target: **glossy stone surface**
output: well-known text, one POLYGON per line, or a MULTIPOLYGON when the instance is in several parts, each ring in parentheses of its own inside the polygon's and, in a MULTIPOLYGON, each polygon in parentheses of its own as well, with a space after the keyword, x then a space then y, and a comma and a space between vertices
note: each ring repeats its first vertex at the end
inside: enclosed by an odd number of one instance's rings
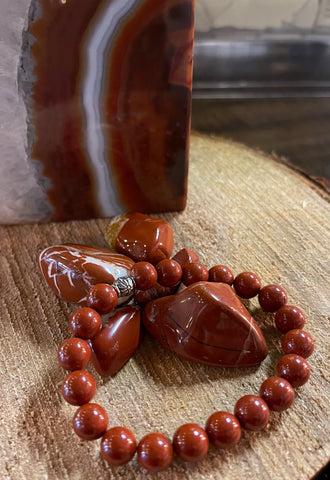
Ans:
POLYGON ((93 376, 88 372, 84 370, 77 370, 68 374, 64 379, 62 385, 61 392, 64 399, 69 403, 76 406, 82 405, 89 402, 94 396, 96 392, 96 382, 93 376))
POLYGON ((186 462, 196 462, 202 460, 206 455, 208 451, 209 445, 209 440, 207 435, 204 429, 197 425, 192 423, 188 423, 181 426, 177 429, 174 435, 173 440, 173 446, 174 452, 178 455, 180 459, 186 462))
POLYGON ((116 290, 112 286, 105 283, 98 283, 91 288, 88 293, 87 298, 87 303, 88 307, 93 308, 102 315, 110 313, 114 310, 118 303, 118 295, 116 290))
POLYGON ((158 276, 156 268, 149 262, 145 262, 141 261, 143 262, 138 262, 132 267, 131 274, 134 278, 136 284, 136 288, 139 290, 145 291, 152 288, 156 285, 158 276))
MULTIPOLYGON (((83 306, 87 306, 87 295, 92 286, 99 283, 104 283, 111 284, 119 277, 128 275, 134 263, 131 259, 123 255, 105 249, 76 244, 65 244, 52 246, 47 248, 42 251, 39 257, 39 265, 42 273, 47 283, 56 295, 65 300, 79 304, 83 306)), ((126 297, 120 297, 119 303, 127 302, 130 299, 126 297)))
POLYGON ((81 439, 86 440, 94 440, 102 436, 105 432, 107 428, 108 422, 108 416, 104 408, 96 403, 88 403, 78 408, 74 415, 73 420, 73 428, 75 432, 81 439))
POLYGON ((161 433, 150 433, 143 437, 137 446, 137 455, 138 461, 142 467, 151 472, 158 472, 167 469, 171 464, 173 457, 173 448, 170 441, 161 433))
POLYGON ((259 293, 258 296, 259 303, 262 309, 266 312, 272 313, 277 311, 277 310, 285 305, 287 301, 287 295, 283 287, 274 284, 270 284, 262 288, 259 293))
POLYGON ((294 388, 299 387, 305 384, 308 380, 310 376, 310 367, 307 361, 302 357, 298 355, 294 354, 287 354, 281 357, 276 366, 276 371, 279 376, 287 380, 294 388))
POLYGON ((131 258, 136 261, 146 261, 155 264, 164 259, 170 257, 173 249, 174 240, 172 227, 166 222, 140 213, 130 213, 113 218, 107 227, 105 233, 105 237, 110 246, 117 251, 131 258))
POLYGON ((298 329, 294 329, 287 332, 282 339, 281 343, 284 353, 289 354, 291 353, 299 355, 304 358, 308 358, 312 354, 314 350, 314 341, 310 334, 303 330, 298 329))
POLYGON ((162 286, 158 283, 156 283, 153 287, 147 290, 143 291, 141 290, 136 292, 134 296, 135 301, 139 303, 144 304, 152 300, 153 300, 167 296, 172 295, 177 291, 177 286, 173 287, 166 287, 162 286))
POLYGON ((182 282, 187 286, 191 285, 194 283, 201 281, 207 281, 209 276, 209 274, 208 270, 205 265, 202 264, 198 262, 193 262, 185 265, 184 269, 183 267, 182 282))
POLYGON ((29 139, 31 157, 41 165, 37 168, 43 173, 41 181, 47 188, 52 220, 63 220, 101 216, 112 216, 124 211, 166 211, 183 209, 185 205, 191 104, 194 4, 192 0, 155 1, 151 0, 78 0, 39 0, 30 16, 25 37, 26 51, 23 57, 24 95, 27 99, 29 118, 28 131, 33 133, 29 139))
POLYGON ((216 265, 209 269, 209 281, 214 282, 225 283, 229 285, 232 285, 234 281, 234 276, 232 272, 227 266, 223 265, 216 265))
POLYGON ((216 448, 223 449, 229 449, 235 446, 239 441, 241 437, 241 428, 240 424, 238 420, 235 416, 228 412, 223 411, 219 411, 212 414, 207 420, 205 429, 210 441, 216 448))
POLYGON ((179 263, 172 259, 165 259, 161 261, 156 265, 158 277, 158 283, 165 287, 172 287, 178 284, 182 277, 182 268, 179 263))
POLYGON ((267 404, 261 397, 254 395, 245 395, 238 400, 234 408, 234 412, 242 428, 246 430, 253 431, 257 431, 261 430, 267 426, 270 417, 270 413, 269 408, 267 404))
POLYGON ((133 306, 128 306, 117 309, 109 319, 107 325, 103 327, 101 331, 90 341, 92 352, 92 363, 99 374, 103 376, 112 376, 120 370, 133 354, 137 347, 139 342, 140 330, 140 312, 139 307, 133 306))
POLYGON ((260 330, 231 287, 225 284, 206 282, 199 282, 184 289, 181 293, 149 302, 145 307, 143 315, 143 323, 149 331, 163 346, 182 358, 216 366, 248 366, 260 363, 267 356, 267 346, 260 330))
POLYGON ((260 390, 260 395, 266 402, 270 409, 276 411, 280 412, 285 410, 289 408, 292 404, 295 396, 294 391, 291 385, 288 381, 283 378, 279 377, 270 377, 261 384, 260 390))
POLYGON ((237 294, 241 297, 247 299, 252 298, 258 294, 261 288, 261 281, 259 277, 255 273, 251 272, 242 272, 235 277, 234 282, 234 287, 237 294))
POLYGON ((102 323, 101 315, 92 308, 84 307, 78 309, 71 314, 69 321, 69 328, 71 332, 74 336, 86 339, 92 338, 100 330, 102 323))
POLYGON ((90 360, 91 356, 91 351, 90 347, 86 341, 82 339, 78 338, 69 338, 62 342, 58 349, 58 360, 61 367, 67 370, 81 370, 85 368, 88 364, 90 360))
POLYGON ((178 262, 181 266, 183 268, 189 263, 198 262, 199 258, 198 254, 191 250, 186 248, 183 248, 172 257, 172 259, 178 262))
POLYGON ((276 326, 281 333, 285 333, 293 329, 302 329, 305 324, 305 316, 301 309, 295 306, 291 305, 283 305, 276 313, 275 318, 275 322, 276 326))
POLYGON ((106 460, 109 465, 114 466, 120 466, 129 462, 133 457, 135 453, 137 444, 133 432, 124 427, 112 427, 103 436, 101 442, 101 454, 104 460, 106 460))

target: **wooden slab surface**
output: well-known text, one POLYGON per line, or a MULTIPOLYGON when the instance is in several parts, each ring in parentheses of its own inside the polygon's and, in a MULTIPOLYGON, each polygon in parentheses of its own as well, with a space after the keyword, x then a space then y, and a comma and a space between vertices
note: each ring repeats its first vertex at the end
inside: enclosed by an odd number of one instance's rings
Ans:
MULTIPOLYGON (((170 469, 156 477, 160 479, 235 479, 303 480, 312 478, 330 458, 329 397, 329 281, 330 277, 329 234, 330 215, 329 196, 321 189, 304 177, 259 152, 223 139, 192 135, 188 206, 184 212, 159 215, 171 223, 175 233, 175 251, 185 246, 198 252, 207 267, 220 263, 228 265, 235 274, 248 270, 258 272, 264 284, 279 283, 287 290, 289 302, 303 308, 307 318, 306 330, 312 334, 316 342, 315 352, 310 359, 312 375, 309 383, 297 390, 294 405, 286 412, 272 414, 269 426, 261 433, 245 433, 239 445, 228 453, 212 449, 201 463, 188 465, 176 460, 170 469)), ((0 458, 0 478, 4 480, 43 479, 137 479, 156 478, 140 469, 135 459, 126 467, 113 470, 100 459, 99 442, 82 442, 72 433, 71 420, 75 407, 64 404, 59 387, 65 374, 56 361, 57 346, 68 336, 68 315, 75 307, 57 299, 43 282, 37 266, 39 251, 52 244, 70 242, 106 247, 103 235, 106 219, 62 224, 7 226, 0 229, 1 313, 0 352, 1 361, 0 458)), ((203 426, 210 413, 222 409, 231 411, 240 395, 256 394, 263 380, 274 373, 274 367, 281 354, 280 337, 274 326, 272 315, 262 314, 254 300, 247 304, 263 331, 271 352, 260 367, 245 369, 217 369, 181 361, 165 351, 146 333, 136 354, 114 378, 102 380, 97 375, 98 389, 95 400, 108 410, 111 425, 124 425, 133 430, 138 440, 149 431, 160 431, 170 437, 181 423, 194 422, 203 426)))

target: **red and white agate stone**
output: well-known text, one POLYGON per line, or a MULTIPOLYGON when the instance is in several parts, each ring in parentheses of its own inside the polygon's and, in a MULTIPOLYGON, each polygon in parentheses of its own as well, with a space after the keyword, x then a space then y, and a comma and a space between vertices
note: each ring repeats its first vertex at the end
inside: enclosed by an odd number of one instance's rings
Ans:
POLYGON ((23 48, 20 73, 20 87, 26 100, 28 119, 28 152, 40 177, 39 182, 48 198, 44 220, 68 220, 74 218, 108 217, 127 211, 164 211, 183 210, 186 200, 188 156, 191 108, 194 7, 194 0, 35 0, 31 4, 23 38, 23 48))
MULTIPOLYGON (((107 283, 111 285, 118 277, 128 276, 133 265, 134 261, 124 255, 101 248, 97 248, 76 244, 64 244, 49 247, 43 250, 39 257, 39 265, 42 273, 46 281, 49 286, 57 296, 65 300, 85 306, 88 292, 92 286, 98 283, 107 283)), ((121 297, 117 300, 119 304, 127 302, 130 297, 121 297)))

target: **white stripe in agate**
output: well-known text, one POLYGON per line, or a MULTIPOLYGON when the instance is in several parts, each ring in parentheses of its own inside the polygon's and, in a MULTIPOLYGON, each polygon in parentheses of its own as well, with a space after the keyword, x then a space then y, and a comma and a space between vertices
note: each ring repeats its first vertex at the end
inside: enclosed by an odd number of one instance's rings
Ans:
POLYGON ((139 2, 135 0, 115 0, 106 2, 106 6, 100 11, 86 40, 83 48, 86 52, 85 56, 86 60, 82 71, 80 93, 86 129, 85 144, 91 170, 93 174, 96 198, 101 216, 112 216, 123 212, 123 207, 119 201, 112 175, 111 168, 107 160, 107 145, 109 141, 106 135, 106 124, 103 117, 103 108, 104 80, 107 76, 104 68, 107 63, 106 57, 111 54, 107 48, 121 23, 139 2))

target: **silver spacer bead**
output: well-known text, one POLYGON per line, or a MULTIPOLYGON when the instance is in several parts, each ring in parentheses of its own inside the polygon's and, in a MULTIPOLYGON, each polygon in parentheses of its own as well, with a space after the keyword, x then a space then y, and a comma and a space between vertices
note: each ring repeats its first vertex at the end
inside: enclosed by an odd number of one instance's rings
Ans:
POLYGON ((134 294, 136 290, 136 283, 134 277, 130 276, 124 276, 126 277, 121 277, 117 278, 113 284, 111 285, 116 291, 118 295, 118 297, 121 297, 130 296, 134 294))

